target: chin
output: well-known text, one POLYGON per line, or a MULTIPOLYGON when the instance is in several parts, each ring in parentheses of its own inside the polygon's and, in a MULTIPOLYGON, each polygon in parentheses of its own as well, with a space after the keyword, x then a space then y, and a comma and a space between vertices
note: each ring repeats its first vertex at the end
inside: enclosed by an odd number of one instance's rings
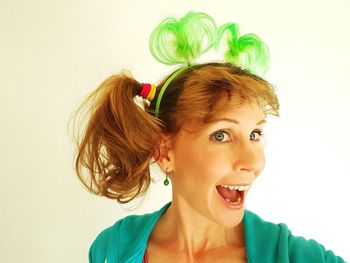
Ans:
POLYGON ((214 208, 212 211, 212 218, 214 219, 215 223, 223 227, 228 228, 233 228, 237 226, 241 223, 242 223, 244 215, 244 207, 241 209, 234 210, 228 209, 219 205, 215 204, 214 208))
POLYGON ((226 228, 233 228, 241 224, 243 219, 244 214, 244 210, 240 211, 238 211, 232 215, 226 215, 222 218, 220 219, 221 223, 222 226, 226 228))

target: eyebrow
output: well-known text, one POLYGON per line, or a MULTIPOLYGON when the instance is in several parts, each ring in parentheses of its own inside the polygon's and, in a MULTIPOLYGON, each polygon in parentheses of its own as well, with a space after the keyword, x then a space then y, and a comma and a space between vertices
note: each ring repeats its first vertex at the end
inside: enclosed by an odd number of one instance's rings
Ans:
MULTIPOLYGON (((214 122, 225 121, 234 123, 240 125, 240 122, 234 119, 226 118, 219 118, 221 119, 217 119, 212 122, 214 122)), ((266 123, 266 121, 267 120, 263 119, 259 121, 258 121, 256 125, 260 125, 261 124, 266 123)))

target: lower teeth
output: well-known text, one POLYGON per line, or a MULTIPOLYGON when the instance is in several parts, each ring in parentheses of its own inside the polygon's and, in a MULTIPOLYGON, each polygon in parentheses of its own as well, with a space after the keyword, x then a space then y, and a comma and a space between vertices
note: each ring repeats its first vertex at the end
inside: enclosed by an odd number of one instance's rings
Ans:
POLYGON ((235 201, 233 202, 229 200, 231 199, 226 198, 225 200, 231 203, 232 204, 236 205, 241 203, 241 197, 237 197, 239 198, 235 201))

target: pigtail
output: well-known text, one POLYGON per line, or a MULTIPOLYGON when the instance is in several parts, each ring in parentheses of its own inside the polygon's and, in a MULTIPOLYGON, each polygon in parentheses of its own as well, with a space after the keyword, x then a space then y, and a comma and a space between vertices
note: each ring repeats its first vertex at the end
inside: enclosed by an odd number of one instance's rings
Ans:
POLYGON ((85 129, 75 123, 79 133, 75 132, 77 149, 75 163, 75 167, 78 178, 90 192, 112 199, 116 199, 119 203, 126 203, 143 194, 147 191, 151 181, 149 166, 154 152, 158 149, 157 137, 160 133, 162 125, 159 120, 149 114, 135 104, 134 97, 141 92, 141 84, 134 80, 130 74, 122 73, 108 78, 94 91, 86 98, 75 114, 75 120, 79 121, 79 116, 85 114, 85 118, 80 118, 83 122, 87 123, 85 129), (88 176, 84 178, 84 170, 88 171, 88 176))

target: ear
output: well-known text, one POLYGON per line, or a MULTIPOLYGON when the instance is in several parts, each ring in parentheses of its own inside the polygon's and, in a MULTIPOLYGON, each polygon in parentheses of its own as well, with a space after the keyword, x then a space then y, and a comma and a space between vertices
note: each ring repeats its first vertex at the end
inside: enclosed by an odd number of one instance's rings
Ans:
POLYGON ((157 163, 161 169, 165 172, 169 172, 173 171, 174 167, 174 158, 173 145, 173 141, 170 135, 161 134, 161 138, 162 142, 160 146, 159 147, 159 154, 158 158, 157 163))

